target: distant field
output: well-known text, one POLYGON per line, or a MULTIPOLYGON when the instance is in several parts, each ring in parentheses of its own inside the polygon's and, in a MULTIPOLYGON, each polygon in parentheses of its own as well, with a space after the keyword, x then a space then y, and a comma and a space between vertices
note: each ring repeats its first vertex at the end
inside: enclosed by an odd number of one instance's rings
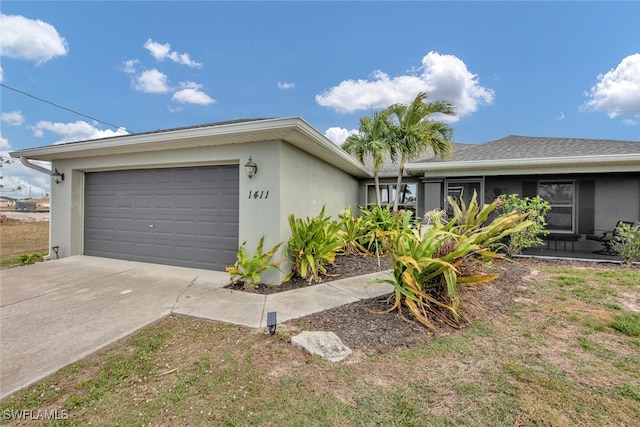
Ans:
POLYGON ((0 260, 2 267, 9 265, 12 257, 27 253, 40 253, 44 255, 48 254, 49 250, 49 221, 38 221, 36 222, 10 222, 0 224, 0 260))

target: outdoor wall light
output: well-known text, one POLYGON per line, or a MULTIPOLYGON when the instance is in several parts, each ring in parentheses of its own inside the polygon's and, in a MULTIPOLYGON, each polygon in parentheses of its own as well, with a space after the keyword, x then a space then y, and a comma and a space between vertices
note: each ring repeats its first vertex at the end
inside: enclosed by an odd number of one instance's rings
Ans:
POLYGON ((59 246, 54 246, 50 249, 52 249, 56 256, 56 259, 59 259, 59 254, 58 256, 59 250, 59 246))
POLYGON ((268 312, 267 315, 267 325, 270 335, 274 335, 276 331, 276 326, 277 322, 276 317, 276 312, 268 312))
POLYGON ((252 160, 252 159, 251 155, 248 161, 245 165, 244 165, 246 173, 250 180, 257 172, 257 166, 252 160))
POLYGON ((55 177, 55 183, 58 184, 62 181, 64 180, 64 173, 60 173, 56 168, 54 172, 52 173, 51 174, 52 177, 55 177))

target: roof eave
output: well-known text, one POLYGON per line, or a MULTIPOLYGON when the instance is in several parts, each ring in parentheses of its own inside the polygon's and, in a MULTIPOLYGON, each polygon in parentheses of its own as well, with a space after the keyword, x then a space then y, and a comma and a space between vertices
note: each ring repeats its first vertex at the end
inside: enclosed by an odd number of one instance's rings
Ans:
POLYGON ((71 158, 91 157, 116 154, 176 149, 175 142, 180 141, 180 148, 188 148, 273 140, 283 140, 327 162, 352 175, 360 178, 369 177, 370 173, 366 168, 321 134, 300 117, 289 117, 287 118, 269 119, 180 129, 141 134, 127 135, 97 140, 92 140, 20 150, 9 153, 14 158, 24 157, 32 160, 52 161, 71 158))
POLYGON ((640 168, 640 153, 590 156, 544 158, 508 159, 470 161, 446 161, 435 163, 406 163, 405 168, 413 175, 428 176, 440 176, 444 174, 448 176, 481 175, 501 175, 505 174, 514 175, 564 173, 580 173, 629 172, 637 172, 640 168))

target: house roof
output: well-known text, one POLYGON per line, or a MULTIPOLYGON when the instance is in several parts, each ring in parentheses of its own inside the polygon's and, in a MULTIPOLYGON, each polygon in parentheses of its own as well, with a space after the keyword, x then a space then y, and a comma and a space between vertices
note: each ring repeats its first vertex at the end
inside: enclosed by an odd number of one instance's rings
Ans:
POLYGON ((241 119, 172 129, 162 130, 83 141, 73 142, 11 152, 11 157, 46 161, 120 154, 146 152, 175 149, 178 141, 181 148, 188 148, 278 140, 287 142, 308 153, 356 177, 362 178, 369 177, 371 172, 320 133, 300 117, 289 117, 287 118, 259 119, 241 119))
POLYGON ((531 174, 609 172, 636 172, 640 170, 640 141, 624 141, 589 139, 534 137, 512 135, 482 144, 473 145, 454 151, 453 156, 444 160, 434 157, 406 164, 409 174, 429 177, 444 176, 493 175, 510 174, 514 175, 531 174))
MULTIPOLYGON (((393 162, 388 154, 387 154, 383 165, 379 171, 380 178, 397 177, 399 165, 397 161, 393 162)), ((456 143, 452 143, 454 153, 457 153, 467 148, 475 145, 476 144, 464 143, 456 143)), ((435 159, 440 159, 440 157, 434 155, 432 151, 431 151, 430 155, 415 161, 417 163, 426 162, 435 159)), ((365 166, 373 173, 372 159, 368 156, 365 160, 365 166)), ((406 170, 404 176, 409 176, 406 170)))

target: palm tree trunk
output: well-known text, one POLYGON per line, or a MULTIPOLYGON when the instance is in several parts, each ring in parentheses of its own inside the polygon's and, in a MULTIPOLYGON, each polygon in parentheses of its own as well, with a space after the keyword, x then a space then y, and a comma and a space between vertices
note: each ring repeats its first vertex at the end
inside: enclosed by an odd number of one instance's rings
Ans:
POLYGON ((375 192, 377 206, 381 206, 381 202, 380 185, 379 180, 378 171, 374 171, 375 192))
POLYGON ((398 174, 395 194, 395 198, 392 212, 396 212, 398 211, 398 207, 400 196, 400 191, 404 169, 405 160, 405 156, 404 153, 401 157, 400 162, 399 172, 398 174))

